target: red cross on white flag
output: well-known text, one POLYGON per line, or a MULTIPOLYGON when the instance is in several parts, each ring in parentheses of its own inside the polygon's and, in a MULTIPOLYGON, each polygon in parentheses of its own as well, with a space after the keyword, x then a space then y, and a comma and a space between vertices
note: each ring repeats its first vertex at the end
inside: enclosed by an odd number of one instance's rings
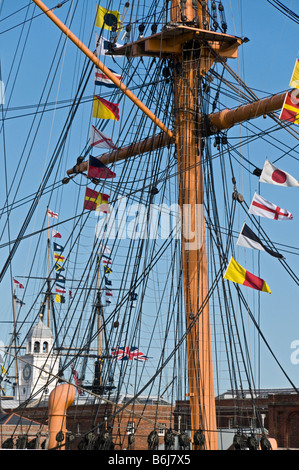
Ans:
POLYGON ((259 194, 255 193, 251 204, 249 209, 249 213, 255 215, 272 219, 277 220, 292 220, 293 216, 290 212, 285 209, 283 209, 272 203, 268 201, 261 196, 259 194))

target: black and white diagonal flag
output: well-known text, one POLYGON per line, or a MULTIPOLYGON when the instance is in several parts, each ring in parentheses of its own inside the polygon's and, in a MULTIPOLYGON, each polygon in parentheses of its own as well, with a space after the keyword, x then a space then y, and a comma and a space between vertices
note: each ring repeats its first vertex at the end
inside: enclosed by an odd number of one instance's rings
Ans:
POLYGON ((244 223, 243 227, 237 241, 237 245, 242 246, 248 248, 262 250, 260 251, 265 251, 272 256, 281 259, 285 259, 282 255, 267 248, 248 226, 244 223))

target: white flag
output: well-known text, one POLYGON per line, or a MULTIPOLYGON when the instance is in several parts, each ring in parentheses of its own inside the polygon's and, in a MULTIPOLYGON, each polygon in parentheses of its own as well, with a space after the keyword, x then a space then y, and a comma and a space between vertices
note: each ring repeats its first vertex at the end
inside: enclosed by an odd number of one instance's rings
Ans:
MULTIPOLYGON (((104 55, 108 52, 109 52, 109 47, 110 41, 103 37, 96 34, 96 53, 97 57, 104 55)), ((113 48, 121 47, 123 45, 117 43, 113 45, 113 48)))
POLYGON ((117 148, 113 142, 112 142, 111 138, 106 135, 102 132, 97 129, 96 127, 92 125, 91 130, 90 143, 91 147, 95 147, 111 149, 115 149, 117 148))
POLYGON ((110 255, 112 252, 109 246, 105 245, 101 245, 102 253, 108 255, 110 255))
POLYGON ((266 159, 261 175, 259 181, 261 182, 273 184, 281 186, 292 187, 298 187, 299 183, 294 177, 287 173, 279 169, 266 159))
POLYGON ((249 209, 249 213, 255 215, 272 219, 277 220, 289 220, 294 219, 292 215, 288 210, 282 209, 276 205, 268 201, 261 196, 255 193, 251 204, 249 209))
POLYGON ((284 259, 284 258, 280 253, 270 250, 258 237, 248 226, 244 223, 236 244, 239 246, 242 246, 247 248, 261 250, 261 251, 265 251, 271 255, 272 256, 280 259, 284 259))
POLYGON ((47 211, 47 215, 52 218, 56 218, 57 220, 58 216, 58 213, 55 213, 49 209, 47 211))

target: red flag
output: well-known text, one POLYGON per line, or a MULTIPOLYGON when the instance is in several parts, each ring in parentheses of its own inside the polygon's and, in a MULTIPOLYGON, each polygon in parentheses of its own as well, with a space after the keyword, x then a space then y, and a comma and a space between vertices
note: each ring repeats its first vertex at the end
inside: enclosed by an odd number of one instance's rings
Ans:
POLYGON ((284 103, 280 114, 279 119, 282 120, 288 121, 292 123, 299 124, 299 101, 294 92, 287 92, 286 94, 284 103))
POLYGON ((85 209, 93 211, 94 210, 98 210, 104 212, 110 212, 109 200, 109 196, 96 191, 89 189, 91 188, 86 188, 84 205, 84 209, 85 209))
POLYGON ((17 285, 17 287, 22 288, 20 289, 24 289, 23 283, 22 285, 19 281, 18 281, 15 279, 13 279, 13 283, 17 285))
MULTIPOLYGON (((78 387, 82 386, 82 381, 80 380, 79 379, 78 373, 74 367, 75 366, 71 365, 73 378, 76 385, 78 387)), ((79 388, 77 388, 79 395, 83 395, 85 393, 79 388)))
POLYGON ((88 177, 96 178, 100 178, 104 179, 109 178, 113 178, 117 175, 108 168, 98 159, 94 157, 90 156, 88 165, 87 174, 88 177))
POLYGON ((57 231, 52 229, 52 237, 55 238, 62 238, 62 235, 57 231))
POLYGON ((230 262, 224 275, 224 278, 233 282, 261 291, 266 292, 271 294, 271 291, 267 283, 261 278, 260 278, 248 271, 239 264, 232 256, 230 262))

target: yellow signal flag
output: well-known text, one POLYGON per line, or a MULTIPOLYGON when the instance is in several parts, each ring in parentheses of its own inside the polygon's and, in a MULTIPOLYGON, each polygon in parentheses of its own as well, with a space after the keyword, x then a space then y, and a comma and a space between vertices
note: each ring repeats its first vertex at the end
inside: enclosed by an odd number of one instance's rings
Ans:
POLYGON ((299 61, 297 58, 295 64, 289 86, 293 88, 295 88, 299 89, 299 61))
POLYGON ((57 294, 55 296, 55 302, 58 303, 65 303, 65 297, 61 295, 57 294))
POLYGON ((58 263, 56 262, 54 267, 56 272, 65 271, 65 268, 58 263))
POLYGON ((110 30, 115 30, 119 28, 120 24, 120 12, 116 10, 114 11, 109 10, 104 8, 99 5, 97 5, 96 25, 97 27, 106 29, 112 31, 110 30))

